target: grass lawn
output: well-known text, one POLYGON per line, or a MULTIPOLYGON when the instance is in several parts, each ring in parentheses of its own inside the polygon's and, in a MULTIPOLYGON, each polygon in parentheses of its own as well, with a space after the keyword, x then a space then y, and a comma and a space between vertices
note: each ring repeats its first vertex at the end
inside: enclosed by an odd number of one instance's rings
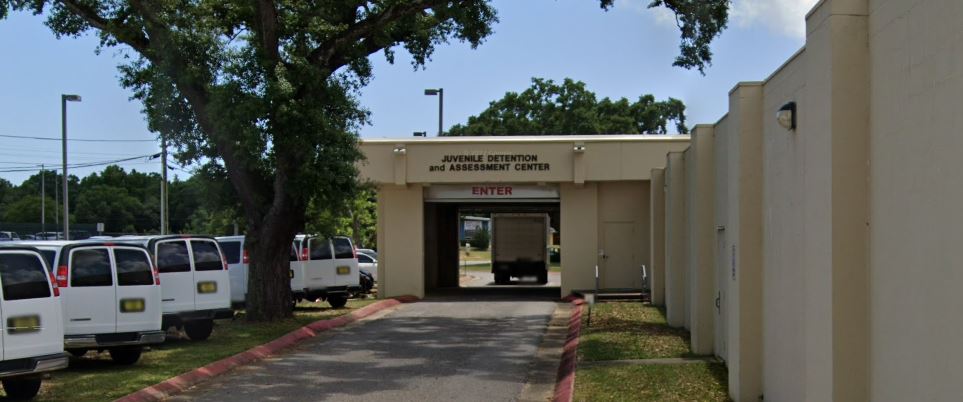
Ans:
POLYGON ((639 303, 601 303, 594 306, 591 319, 591 327, 587 326, 588 309, 583 310, 583 323, 579 347, 579 359, 590 361, 683 357, 690 356, 689 345, 689 334, 685 329, 668 327, 663 313, 657 308, 639 303))
POLYGON ((579 368, 576 377, 574 401, 729 401, 726 385, 727 373, 723 363, 695 363, 679 365, 636 365, 602 366, 587 368, 579 368))
POLYGON ((372 299, 362 300, 350 300, 346 308, 332 310, 327 303, 299 303, 293 318, 273 323, 255 324, 245 321, 242 314, 234 321, 223 320, 217 321, 212 335, 207 341, 193 342, 186 339, 172 339, 145 352, 137 363, 131 366, 114 365, 107 352, 96 354, 92 351, 82 358, 71 358, 70 368, 52 373, 52 378, 44 381, 41 391, 36 400, 43 401, 109 401, 212 362, 235 354, 277 338, 295 329, 315 321, 343 315, 376 301, 372 299))
POLYGON ((578 352, 580 364, 576 374, 575 389, 575 401, 728 401, 726 367, 721 363, 697 363, 670 365, 619 365, 591 366, 583 362, 682 357, 693 356, 689 348, 689 334, 685 329, 668 328, 663 311, 657 308, 639 303, 625 302, 598 303, 593 307, 591 327, 586 326, 588 319, 587 310, 583 310, 583 323, 578 352))
POLYGON ((466 253, 463 247, 460 250, 460 261, 491 261, 491 250, 480 250, 472 248, 466 255, 466 253))

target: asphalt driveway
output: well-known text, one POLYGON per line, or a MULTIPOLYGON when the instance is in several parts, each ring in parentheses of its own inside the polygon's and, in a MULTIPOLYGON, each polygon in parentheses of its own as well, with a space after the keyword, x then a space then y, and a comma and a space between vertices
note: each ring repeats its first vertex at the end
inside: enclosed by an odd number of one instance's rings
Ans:
POLYGON ((381 318, 333 332, 328 336, 308 341, 282 356, 237 370, 171 399, 182 401, 298 401, 321 400, 358 401, 515 401, 521 392, 540 341, 556 305, 550 301, 468 301, 443 299, 404 305, 381 318))

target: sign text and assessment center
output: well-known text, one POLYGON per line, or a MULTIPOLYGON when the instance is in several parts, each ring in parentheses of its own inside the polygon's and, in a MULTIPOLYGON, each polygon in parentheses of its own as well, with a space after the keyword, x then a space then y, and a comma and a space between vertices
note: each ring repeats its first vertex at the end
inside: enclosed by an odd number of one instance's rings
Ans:
POLYGON ((429 172, 437 172, 451 171, 458 172, 481 171, 546 171, 550 170, 550 163, 538 162, 538 155, 532 154, 459 154, 455 155, 444 155, 441 160, 441 164, 429 166, 429 172))

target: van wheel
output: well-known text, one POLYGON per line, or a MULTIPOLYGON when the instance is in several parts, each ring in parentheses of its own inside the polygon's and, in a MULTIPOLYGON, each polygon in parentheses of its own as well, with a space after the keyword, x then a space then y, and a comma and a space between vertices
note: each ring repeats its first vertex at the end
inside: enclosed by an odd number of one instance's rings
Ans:
POLYGON ((109 349, 109 353, 113 361, 119 364, 126 365, 132 365, 138 361, 142 353, 142 347, 138 346, 134 347, 127 347, 113 348, 109 349))
POLYGON ((6 393, 8 398, 16 400, 21 400, 32 399, 39 391, 42 379, 38 376, 33 378, 21 378, 3 379, 2 382, 3 388, 6 393))
POLYGON ((329 296, 327 300, 330 305, 334 308, 341 308, 345 306, 348 299, 344 296, 338 295, 340 296, 329 296))
POLYGON ((80 358, 86 355, 88 351, 87 349, 82 349, 72 348, 70 349, 66 349, 66 351, 75 357, 80 358))
POLYGON ((509 275, 506 273, 495 273, 495 283, 499 285, 502 285, 507 284, 510 282, 509 275))
POLYGON ((209 338, 213 329, 213 320, 199 320, 195 321, 191 321, 184 324, 184 329, 188 337, 193 341, 202 341, 209 338))
POLYGON ((548 270, 541 272, 538 275, 538 283, 541 284, 547 284, 548 280, 548 270))

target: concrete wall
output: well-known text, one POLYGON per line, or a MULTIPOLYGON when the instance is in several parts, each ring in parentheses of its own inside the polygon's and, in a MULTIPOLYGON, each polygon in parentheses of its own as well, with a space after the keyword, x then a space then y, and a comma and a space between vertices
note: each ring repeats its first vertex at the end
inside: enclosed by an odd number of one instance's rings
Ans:
POLYGON ((804 143, 810 136, 807 124, 800 124, 795 132, 787 131, 772 117, 786 102, 795 101, 799 111, 810 110, 805 93, 805 74, 806 60, 804 51, 799 53, 767 81, 763 90, 763 152, 765 156, 763 171, 764 220, 763 225, 763 331, 764 393, 767 398, 781 401, 806 400, 806 367, 803 363, 806 357, 805 320, 806 281, 805 224, 803 206, 807 199, 804 181, 804 143))
POLYGON ((714 219, 714 168, 713 126, 709 125, 701 125, 696 127, 692 135, 690 148, 686 152, 686 207, 687 227, 688 298, 691 348, 693 353, 703 355, 712 354, 714 349, 714 323, 717 309, 715 301, 717 296, 716 291, 715 263, 716 229, 714 219))
POLYGON ((650 264, 650 291, 651 303, 658 306, 664 306, 665 302, 665 222, 666 218, 665 197, 665 169, 652 169, 650 185, 650 216, 651 220, 650 233, 650 251, 651 255, 650 264))
POLYGON ((963 199, 963 183, 959 176, 963 163, 960 152, 963 147, 963 23, 963 2, 957 0, 895 1, 871 0, 869 8, 869 33, 871 74, 870 207, 870 323, 870 399, 878 401, 927 400, 959 400, 963 392, 963 348, 959 345, 963 336, 963 295, 959 288, 963 278, 960 262, 963 258, 963 216, 959 208, 963 199))
POLYGON ((378 212, 377 239, 379 255, 379 298, 409 295, 424 297, 424 230, 423 189, 421 185, 396 186, 379 186, 378 199, 378 212))
POLYGON ((728 172, 729 159, 728 150, 728 116, 721 119, 714 127, 713 133, 714 163, 714 220, 716 229, 715 248, 715 261, 716 293, 719 298, 719 308, 716 313, 714 328, 714 354, 724 360, 728 360, 728 346, 727 342, 729 319, 729 295, 731 252, 727 236, 729 191, 728 172))
POLYGON ((594 267, 599 263, 597 254, 599 241, 598 208, 598 185, 593 183, 580 186, 572 184, 564 184, 560 185, 561 207, 561 259, 564 263, 564 273, 561 279, 562 294, 567 295, 574 289, 594 289, 594 267))
POLYGON ((685 171, 684 158, 682 152, 674 152, 667 155, 665 174, 666 189, 665 194, 666 215, 665 222, 665 292, 667 321, 670 326, 677 327, 686 326, 687 284, 686 275, 688 270, 687 257, 686 235, 685 194, 685 171))

